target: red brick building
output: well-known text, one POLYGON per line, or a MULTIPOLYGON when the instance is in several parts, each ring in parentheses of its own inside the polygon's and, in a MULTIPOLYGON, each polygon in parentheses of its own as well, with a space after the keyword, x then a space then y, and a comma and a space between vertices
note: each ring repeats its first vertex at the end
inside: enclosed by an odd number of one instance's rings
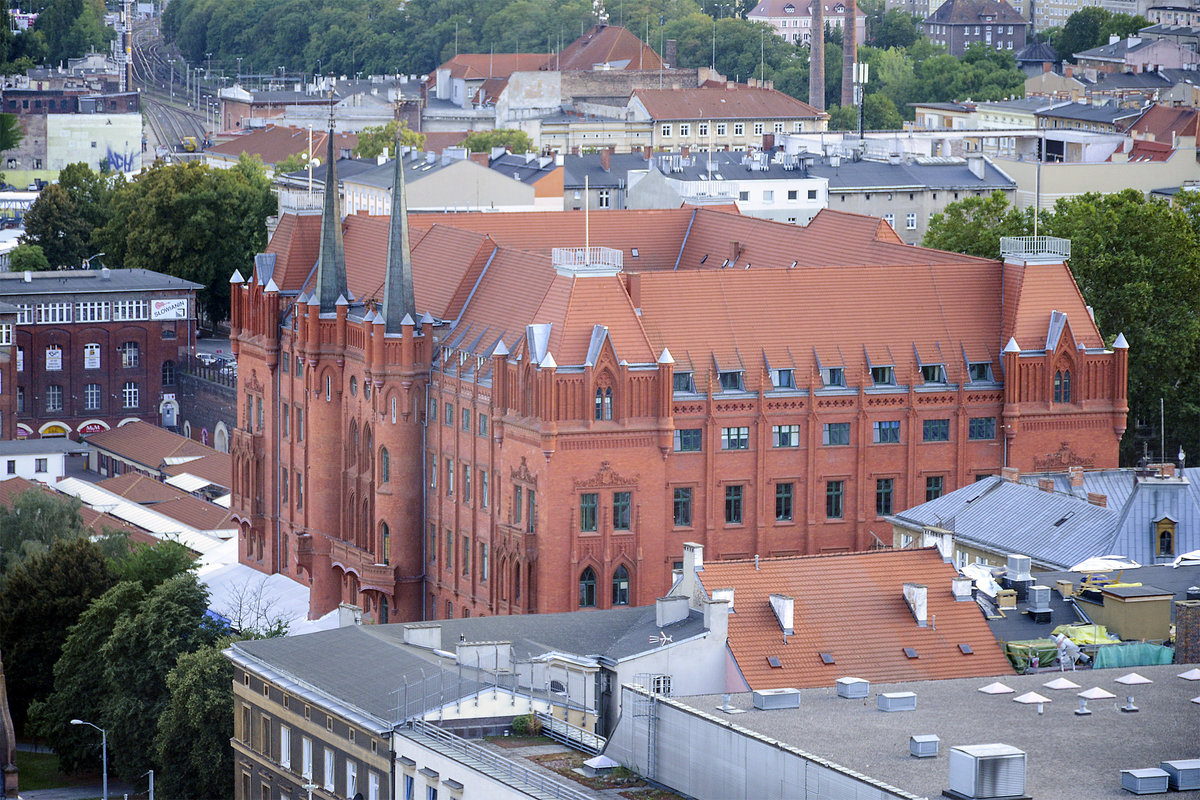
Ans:
POLYGON ((2 431, 6 437, 78 437, 139 419, 167 427, 174 426, 179 407, 175 397, 177 368, 195 342, 195 292, 199 284, 144 269, 103 269, 94 270, 0 273, 0 302, 16 309, 14 322, 0 310, 0 389, 0 412, 11 406, 13 412, 5 413, 2 431), (3 361, 4 350, 10 351, 10 365, 3 361))
POLYGON ((248 280, 233 276, 233 345, 239 356, 239 421, 233 439, 235 512, 244 564, 311 580, 313 615, 351 601, 377 619, 543 612, 650 602, 667 592, 688 540, 702 543, 711 560, 863 550, 891 541, 888 515, 1013 464, 1027 470, 1046 457, 1112 467, 1125 424, 1127 348, 1107 349, 1053 240, 1011 241, 1004 263, 907 246, 881 220, 825 211, 804 229, 710 209, 583 212, 408 216, 400 196, 394 218, 353 215, 339 222, 337 194, 328 194, 322 216, 285 214, 248 280))

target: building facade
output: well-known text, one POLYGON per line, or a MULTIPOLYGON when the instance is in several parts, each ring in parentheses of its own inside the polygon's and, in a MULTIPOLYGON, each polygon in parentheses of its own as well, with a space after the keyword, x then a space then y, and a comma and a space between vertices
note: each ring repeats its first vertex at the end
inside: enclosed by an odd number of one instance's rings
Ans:
POLYGON ((947 47, 950 55, 961 56, 968 47, 974 44, 981 44, 990 49, 1018 52, 1025 47, 1029 22, 1015 9, 1004 0, 947 0, 928 16, 923 23, 925 35, 933 42, 947 47))
POLYGON ((103 269, 97 270, 9 273, 0 274, 0 300, 17 308, 16 321, 10 326, 0 322, 0 340, 12 342, 15 365, 15 437, 77 437, 137 420, 174 427, 178 410, 175 394, 177 368, 194 346, 197 284, 144 269, 103 269))
MULTIPOLYGON (((745 17, 752 22, 763 22, 769 24, 779 36, 788 42, 799 46, 808 44, 811 40, 813 15, 812 10, 813 0, 761 0, 745 17)), ((845 31, 847 26, 847 3, 834 1, 824 3, 823 16, 826 25, 845 31)), ((860 45, 866 43, 866 14, 856 8, 853 27, 860 45)))
POLYGON ((776 139, 786 133, 820 132, 827 129, 828 114, 768 86, 729 84, 724 88, 703 88, 679 90, 636 90, 629 98, 627 116, 633 122, 651 122, 651 144, 654 150, 672 150, 688 147, 697 150, 712 149, 747 150, 753 148, 771 149, 776 139))
POLYGON ((243 564, 311 580, 313 615, 351 601, 375 619, 414 619, 555 611, 647 604, 669 589, 686 537, 720 558, 862 550, 890 541, 890 513, 1059 448, 1064 440, 1099 464, 1114 465, 1125 424, 1126 349, 1107 350, 1060 254, 1016 244, 1001 262, 912 248, 882 220, 824 211, 804 228, 700 208, 577 214, 468 214, 424 219, 410 236, 400 180, 399 214, 386 219, 353 214, 341 225, 337 193, 327 193, 322 217, 285 215, 248 279, 234 275, 231 341, 239 356, 239 421, 233 437, 235 514, 243 564), (1061 346, 1046 351, 1052 308, 1071 320, 1061 346), (1074 394, 1053 394, 1053 375, 1075 374, 1074 394), (1024 350, 1001 357, 1001 343, 1012 339, 1024 350), (819 313, 796 313, 822 296, 819 313))

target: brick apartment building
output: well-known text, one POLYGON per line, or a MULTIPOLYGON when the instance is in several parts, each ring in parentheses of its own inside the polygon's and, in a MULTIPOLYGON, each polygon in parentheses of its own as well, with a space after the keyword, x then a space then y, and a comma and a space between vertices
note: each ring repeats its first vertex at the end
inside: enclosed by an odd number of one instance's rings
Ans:
MULTIPOLYGON (((195 283, 143 269, 103 269, 97 270, 0 273, 0 352, 11 347, 11 381, 5 374, 0 411, 11 402, 13 425, 0 428, 5 437, 78 437, 138 419, 173 427, 178 410, 175 394, 177 368, 195 341, 195 283), (4 305, 16 310, 11 316, 4 313, 4 305)), ((7 369, 0 354, 0 373, 7 369)))
POLYGON ((241 561, 311 582, 313 616, 350 601, 378 620, 558 611, 644 604, 667 592, 687 540, 702 543, 711 559, 865 550, 892 540, 887 515, 1013 465, 1026 470, 1048 458, 1113 467, 1127 418, 1125 340, 1107 349, 1053 240, 1013 241, 1003 262, 906 246, 881 219, 824 211, 803 228, 702 208, 630 211, 409 216, 400 195, 394 217, 340 216, 337 193, 330 192, 321 215, 285 215, 248 279, 233 275, 232 345, 239 355, 238 424, 231 446, 241 561))

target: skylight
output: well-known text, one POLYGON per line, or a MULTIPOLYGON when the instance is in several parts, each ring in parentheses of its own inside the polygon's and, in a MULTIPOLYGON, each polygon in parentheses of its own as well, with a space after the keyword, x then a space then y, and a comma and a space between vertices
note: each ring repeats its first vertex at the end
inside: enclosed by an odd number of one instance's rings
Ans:
POLYGON ((781 668, 782 666, 780 659, 776 656, 768 656, 767 659, 768 663, 771 668, 781 668))
POLYGON ((909 647, 905 647, 904 652, 907 658, 912 659, 920 658, 915 648, 909 647))
POLYGON ((831 652, 823 652, 819 654, 823 664, 828 665, 834 664, 835 660, 831 652))

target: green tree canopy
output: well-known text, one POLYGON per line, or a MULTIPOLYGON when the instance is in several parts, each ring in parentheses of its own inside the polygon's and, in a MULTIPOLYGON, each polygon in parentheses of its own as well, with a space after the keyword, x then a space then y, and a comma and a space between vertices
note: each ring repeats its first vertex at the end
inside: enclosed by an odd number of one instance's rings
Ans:
POLYGON ((1031 209, 1020 210, 1010 205, 1003 192, 997 191, 988 196, 970 197, 948 204, 943 212, 932 217, 922 242, 922 246, 988 258, 999 258, 999 237, 1031 235, 1033 226, 1031 209))
POLYGON ((43 189, 25 216, 25 232, 21 238, 21 243, 38 245, 52 268, 69 267, 78 268, 89 255, 91 230, 76 201, 59 184, 51 184, 43 189))
POLYGON ((478 131, 468 134, 462 145, 472 152, 490 152, 493 147, 507 147, 511 152, 518 153, 530 152, 534 149, 531 139, 523 131, 512 129, 497 129, 488 131, 478 131))
POLYGON ((391 157, 395 157, 395 143, 399 133, 401 147, 408 147, 419 150, 424 149, 425 135, 411 130, 405 122, 393 120, 385 125, 366 127, 359 133, 354 155, 359 158, 376 158, 386 149, 391 157))
POLYGON ((47 259, 41 246, 35 244, 21 243, 13 250, 10 256, 10 268, 12 272, 33 271, 44 271, 53 269, 47 259))
POLYGON ((0 153, 17 147, 24 138, 24 134, 19 122, 18 117, 14 114, 0 113, 0 153))
POLYGON ((14 719, 19 724, 23 723, 29 704, 35 699, 47 695, 53 687, 53 669, 60 656, 70 628, 94 599, 112 587, 114 579, 98 546, 76 533, 73 538, 58 538, 48 549, 21 562, 7 572, 0 587, 0 649, 3 653, 9 699, 14 719))
POLYGON ((1097 6, 1087 6, 1071 14, 1062 29, 1051 40, 1059 59, 1074 62, 1076 53, 1107 44, 1113 35, 1123 38, 1136 34, 1139 29, 1149 26, 1150 22, 1144 16, 1121 13, 1116 14, 1097 6))
POLYGON ((873 33, 872 44, 876 47, 883 49, 895 47, 905 48, 915 43, 920 36, 917 23, 917 18, 906 12, 898 9, 892 9, 885 13, 873 33))
POLYGON ((114 31, 103 24, 105 9, 103 0, 48 0, 35 23, 35 29, 44 36, 48 49, 47 56, 52 63, 64 62, 68 59, 82 56, 88 52, 104 49, 114 35, 114 31))
POLYGON ((161 790, 165 796, 187 800, 201 800, 232 796, 234 770, 230 740, 234 733, 232 692, 233 666, 222 653, 227 641, 180 655, 165 683, 169 697, 158 720, 154 754, 162 775, 161 790))
POLYGON ((31 488, 16 495, 8 506, 0 506, 0 578, 17 564, 32 556, 45 553, 53 543, 61 539, 75 539, 84 535, 84 527, 79 511, 81 504, 77 498, 57 494, 42 488, 31 488))
POLYGON ((192 553, 180 543, 169 540, 162 540, 152 545, 137 543, 128 546, 125 551, 112 559, 111 569, 120 581, 134 581, 140 583, 144 591, 148 592, 170 579, 183 574, 196 566, 192 553))
POLYGON ((168 165, 159 162, 116 189, 111 200, 112 213, 105 225, 95 231, 94 245, 107 253, 109 259, 128 267, 141 267, 171 274, 201 284, 200 301, 209 319, 217 322, 228 315, 229 277, 235 269, 244 268, 266 245, 265 217, 276 212, 276 202, 260 160, 245 155, 230 169, 213 169, 198 161, 168 165))

